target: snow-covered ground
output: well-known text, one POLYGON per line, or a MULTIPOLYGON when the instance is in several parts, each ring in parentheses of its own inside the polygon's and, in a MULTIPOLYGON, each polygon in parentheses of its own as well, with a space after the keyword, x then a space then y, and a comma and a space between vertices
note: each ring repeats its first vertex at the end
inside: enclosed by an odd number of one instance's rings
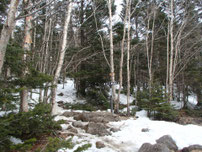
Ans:
MULTIPOLYGON (((88 134, 83 131, 79 130, 79 136, 74 136, 72 141, 78 144, 73 149, 59 150, 59 152, 73 152, 77 147, 87 143, 91 143, 92 147, 85 152, 137 152, 141 145, 146 142, 154 144, 156 140, 164 135, 169 135, 175 140, 178 147, 180 149, 189 145, 198 144, 202 145, 202 126, 192 125, 181 125, 173 122, 159 121, 150 120, 146 115, 146 113, 143 109, 143 111, 137 112, 138 119, 130 118, 130 119, 117 122, 111 122, 107 125, 121 129, 120 131, 113 133, 109 136, 99 137, 94 135, 88 134), (107 146, 101 149, 97 149, 95 143, 98 141, 102 141, 107 146), (146 132, 142 132, 142 128, 146 128, 150 131, 146 132)), ((65 117, 58 116, 57 119, 62 119, 69 120, 65 117)), ((63 130, 67 127, 63 125, 63 130)), ((73 118, 69 118, 71 120, 73 118)))
MULTIPOLYGON (((117 122, 111 122, 107 125, 115 127, 120 129, 120 131, 113 133, 109 136, 99 137, 94 135, 88 134, 83 131, 79 130, 79 136, 74 136, 72 140, 77 144, 73 149, 59 150, 59 152, 73 152, 77 147, 87 143, 91 143, 92 147, 85 152, 136 152, 140 148, 143 143, 148 142, 154 144, 156 140, 164 135, 169 135, 175 140, 178 147, 180 149, 189 145, 198 144, 202 145, 202 126, 192 125, 181 125, 173 122, 159 121, 150 120, 146 115, 146 111, 140 111, 135 114, 140 118, 136 119, 131 117, 130 119, 117 122), (95 143, 98 141, 102 141, 107 146, 101 149, 97 149, 95 143), (147 132, 142 132, 143 127, 150 130, 147 132)), ((58 93, 64 92, 64 96, 60 97, 57 96, 57 101, 62 100, 68 102, 72 103, 77 100, 75 96, 75 91, 73 87, 73 83, 69 80, 68 80, 64 90, 60 85, 58 87, 58 93)), ((121 94, 121 100, 122 104, 127 104, 127 99, 125 94, 121 94)), ((62 116, 56 116, 56 120, 62 119, 69 120, 73 121, 73 118, 69 118, 62 116)), ((57 107, 55 112, 60 114, 64 112, 63 108, 57 107)), ((179 108, 182 107, 182 103, 180 103, 173 101, 172 103, 179 108)), ((194 96, 191 103, 196 103, 194 96)), ((68 127, 66 125, 62 125, 63 129, 65 129, 68 127)), ((133 99, 135 98, 131 98, 131 103, 133 99)))

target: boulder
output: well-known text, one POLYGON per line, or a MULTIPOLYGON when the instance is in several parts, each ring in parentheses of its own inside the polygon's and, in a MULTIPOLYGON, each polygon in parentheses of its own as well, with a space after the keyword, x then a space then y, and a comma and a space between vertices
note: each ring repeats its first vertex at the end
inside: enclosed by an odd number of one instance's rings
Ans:
POLYGON ((59 96, 64 96, 64 94, 62 92, 57 95, 59 96))
POLYGON ((171 152, 167 146, 163 144, 158 143, 154 145, 153 145, 149 143, 144 143, 140 148, 138 151, 139 152, 171 152))
POLYGON ((77 129, 71 126, 68 126, 67 130, 70 132, 78 134, 76 133, 78 133, 77 129))
POLYGON ((72 124, 74 127, 84 129, 85 127, 81 122, 75 121, 73 122, 72 123, 72 124))
POLYGON ((115 132, 117 132, 121 130, 118 128, 111 128, 110 131, 115 132))
POLYGON ((105 144, 103 142, 99 141, 97 141, 96 144, 96 148, 100 149, 105 147, 105 144))
POLYGON ((119 121, 120 119, 118 115, 116 115, 106 112, 93 112, 89 113, 81 113, 73 118, 76 120, 80 120, 84 122, 92 122, 103 123, 107 123, 113 121, 119 121))
POLYGON ((73 117, 79 115, 81 113, 75 112, 70 112, 66 111, 68 112, 64 112, 62 115, 66 117, 73 117))
POLYGON ((84 122, 89 122, 92 117, 89 113, 81 113, 75 116, 74 117, 75 120, 79 121, 80 120, 84 122))
POLYGON ((152 150, 153 145, 149 143, 144 143, 140 148, 138 151, 139 152, 150 152, 150 150, 152 150))
POLYGON ((173 140, 171 136, 167 135, 165 135, 163 136, 157 140, 156 141, 157 143, 166 145, 170 150, 177 151, 178 149, 178 148, 175 141, 173 140))
POLYGON ((182 152, 202 152, 202 145, 191 145, 191 146, 183 148, 181 151, 182 152))
POLYGON ((147 128, 142 128, 142 130, 140 131, 145 132, 149 132, 149 129, 147 128))
POLYGON ((111 135, 111 133, 106 129, 108 129, 104 124, 100 123, 89 122, 88 126, 87 124, 85 128, 85 129, 87 133, 89 133, 93 135, 103 136, 107 135, 111 135))

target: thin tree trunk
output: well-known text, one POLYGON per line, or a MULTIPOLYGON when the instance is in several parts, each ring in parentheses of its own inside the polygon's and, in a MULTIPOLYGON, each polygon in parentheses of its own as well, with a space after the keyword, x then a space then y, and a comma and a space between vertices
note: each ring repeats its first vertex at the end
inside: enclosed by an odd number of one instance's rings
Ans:
POLYGON ((72 10, 72 1, 70 0, 65 16, 65 25, 64 23, 63 33, 62 46, 60 51, 59 60, 56 70, 54 77, 52 91, 51 89, 52 95, 52 100, 51 98, 52 108, 52 112, 54 115, 54 110, 56 98, 56 92, 58 79, 60 75, 61 70, 64 60, 66 50, 67 42, 67 37, 68 29, 70 21, 71 14, 72 10))
MULTIPOLYGON (((109 22, 110 38, 110 72, 112 88, 112 106, 113 104, 116 100, 115 85, 114 86, 115 80, 114 65, 114 59, 113 52, 114 54, 113 47, 113 36, 112 21, 112 0, 110 0, 108 1, 109 17, 109 22)), ((112 114, 113 112, 113 107, 111 110, 112 114)))
MULTIPOLYGON (((27 16, 25 19, 25 29, 24 34, 25 32, 24 41, 23 48, 25 52, 24 53, 23 60, 25 63, 31 58, 27 57, 29 56, 28 53, 29 52, 31 51, 32 37, 32 16, 27 16)), ((28 88, 25 86, 23 86, 23 89, 20 94, 21 98, 21 111, 26 112, 28 111, 28 88)), ((31 6, 31 1, 29 0, 24 0, 24 7, 31 6)), ((22 74, 22 77, 26 77, 25 76, 28 72, 28 67, 25 67, 25 68, 22 74)), ((27 12, 24 14, 28 14, 31 12, 27 12)))
POLYGON ((119 112, 119 109, 120 95, 121 91, 123 82, 123 76, 122 78, 123 74, 123 67, 124 51, 125 42, 126 32, 126 23, 127 19, 128 5, 128 0, 126 1, 127 5, 126 3, 126 8, 124 20, 124 23, 123 36, 121 44, 121 53, 120 64, 119 79, 119 87, 117 100, 115 106, 115 110, 117 114, 119 112))
POLYGON ((173 72, 173 65, 174 49, 174 33, 173 29, 174 23, 174 0, 171 0, 171 7, 170 5, 171 10, 171 14, 170 29, 170 39, 171 43, 170 46, 170 62, 169 77, 169 103, 173 98, 173 77, 174 79, 173 72))
POLYGON ((167 96, 171 93, 168 92, 170 91, 169 86, 169 73, 170 61, 169 63, 170 59, 170 51, 169 53, 170 49, 170 27, 168 23, 168 27, 167 40, 167 68, 166 83, 166 94, 167 92, 166 96, 167 96))
POLYGON ((0 38, 0 74, 1 74, 4 61, 5 54, 8 43, 12 32, 15 26, 15 16, 19 2, 19 0, 11 0, 10 7, 7 18, 2 30, 0 38))
POLYGON ((128 25, 127 40, 127 115, 130 115, 130 33, 131 25, 130 21, 131 13, 130 14, 131 10, 131 0, 127 0, 129 1, 128 4, 129 2, 128 9, 128 25))

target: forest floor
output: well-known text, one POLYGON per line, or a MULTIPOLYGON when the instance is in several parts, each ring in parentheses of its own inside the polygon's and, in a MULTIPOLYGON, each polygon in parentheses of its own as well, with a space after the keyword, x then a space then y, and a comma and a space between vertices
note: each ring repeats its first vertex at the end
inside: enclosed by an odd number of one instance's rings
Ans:
MULTIPOLYGON (((179 149, 186 147, 191 145, 198 144, 202 145, 202 127, 200 123, 197 125, 191 124, 183 125, 176 123, 172 122, 160 121, 152 120, 147 117, 146 111, 140 111, 136 113, 136 117, 119 117, 119 119, 114 121, 109 121, 104 122, 106 129, 109 134, 105 135, 94 135, 86 132, 88 126, 88 122, 83 121, 82 118, 75 120, 75 115, 86 113, 92 113, 81 110, 70 110, 64 109, 56 105, 54 112, 56 116, 55 120, 60 120, 62 119, 66 121, 65 123, 61 125, 63 129, 60 133, 63 138, 67 139, 72 138, 72 141, 77 145, 72 149, 60 149, 59 152, 72 152, 80 146, 89 143, 93 145, 86 152, 133 152, 138 151, 142 144, 147 142, 148 143, 155 144, 157 139, 165 135, 170 135, 175 141, 179 149), (104 145, 103 148, 97 148, 96 143, 98 142, 104 145), (75 121, 79 123, 79 127, 75 125, 75 121), (68 114, 65 116, 65 112, 74 114, 68 114), (110 130, 113 128, 115 131, 110 130)), ((82 102, 85 100, 80 100, 76 98, 75 93, 74 84, 72 80, 68 79, 65 85, 64 90, 62 84, 58 85, 58 89, 57 94, 63 93, 63 96, 57 96, 57 101, 62 101, 68 103, 82 102)), ((98 111, 91 114, 96 115, 95 113, 100 113, 108 115, 110 112, 102 111, 98 111)), ((122 102, 125 103, 124 99, 124 95, 122 95, 122 102)), ((99 119, 93 120, 93 122, 101 120, 99 119)))

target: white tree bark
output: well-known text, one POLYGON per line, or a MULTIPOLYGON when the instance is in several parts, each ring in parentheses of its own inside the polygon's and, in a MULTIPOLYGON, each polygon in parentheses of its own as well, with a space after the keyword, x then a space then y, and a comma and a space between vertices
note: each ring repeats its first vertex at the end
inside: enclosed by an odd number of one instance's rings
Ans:
POLYGON ((131 21, 130 19, 131 15, 131 0, 128 0, 128 25, 127 40, 127 115, 130 115, 130 41, 131 41, 130 37, 131 21))
MULTIPOLYGON (((110 38, 110 72, 111 72, 110 74, 112 86, 112 101, 113 103, 116 102, 116 98, 115 87, 114 82, 115 84, 115 80, 114 65, 114 59, 113 52, 114 54, 113 47, 113 36, 112 21, 112 0, 109 0, 108 2, 109 18, 109 22, 110 38)), ((113 108, 111 112, 113 113, 113 108)))
POLYGON ((115 111, 116 109, 118 113, 119 111, 119 109, 120 95, 123 82, 123 76, 122 78, 123 72, 123 67, 124 51, 125 45, 126 29, 126 25, 128 13, 128 0, 126 2, 126 9, 125 13, 124 22, 123 37, 121 43, 121 53, 120 64, 119 79, 119 87, 117 101, 115 105, 115 111))
POLYGON ((5 54, 8 43, 12 32, 15 26, 15 17, 17 9, 19 2, 19 0, 11 0, 10 6, 7 18, 5 23, 1 32, 0 41, 0 74, 1 74, 4 61, 5 54))
POLYGON ((170 60, 169 75, 169 103, 173 98, 173 77, 174 79, 173 72, 173 65, 174 49, 174 33, 173 29, 174 23, 174 0, 171 0, 170 6, 171 12, 170 28, 170 60))
POLYGON ((63 30, 63 35, 62 44, 59 57, 59 61, 57 65, 56 71, 54 77, 53 83, 53 87, 51 91, 52 93, 52 97, 51 101, 52 105, 52 114, 56 113, 55 112, 55 107, 56 95, 56 91, 57 87, 56 89, 58 79, 60 75, 61 70, 64 60, 66 50, 67 42, 67 37, 69 25, 71 16, 72 8, 72 0, 70 0, 67 9, 65 16, 65 22, 63 30))
POLYGON ((152 37, 151 42, 151 47, 148 46, 150 46, 149 44, 149 40, 148 42, 149 37, 150 23, 151 17, 149 13, 148 11, 149 18, 148 16, 147 28, 146 41, 147 60, 148 64, 149 80, 149 93, 151 94, 152 89, 153 77, 152 69, 153 59, 154 46, 155 32, 155 28, 156 12, 156 8, 155 4, 153 4, 152 9, 153 18, 152 29, 151 33, 152 37))

